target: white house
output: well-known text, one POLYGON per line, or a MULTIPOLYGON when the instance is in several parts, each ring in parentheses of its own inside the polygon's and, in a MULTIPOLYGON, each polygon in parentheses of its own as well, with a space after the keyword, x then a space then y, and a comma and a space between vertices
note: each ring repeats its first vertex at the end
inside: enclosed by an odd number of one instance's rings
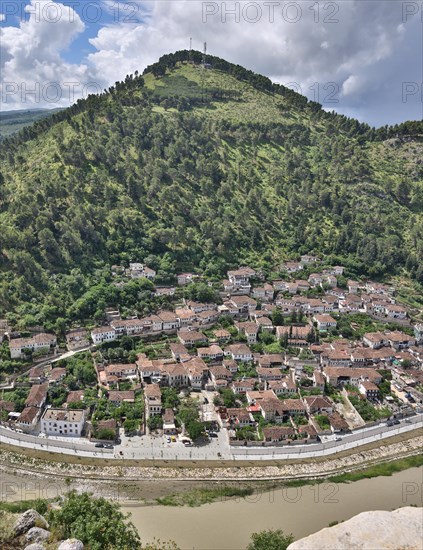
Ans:
POLYGON ((231 356, 233 360, 238 361, 247 362, 253 360, 253 356, 251 350, 247 345, 243 344, 233 344, 228 346, 227 346, 224 352, 226 356, 231 356))
POLYGON ((91 336, 93 343, 97 345, 106 342, 114 341, 117 337, 116 330, 110 326, 105 326, 96 328, 91 331, 91 336))
POLYGON ((176 329, 180 327, 180 322, 175 313, 171 311, 162 311, 158 313, 158 317, 160 318, 162 322, 163 330, 172 330, 176 329))
POLYGON ((385 308, 385 312, 388 317, 392 318, 405 319, 407 316, 407 310, 403 307, 399 305, 395 304, 387 304, 385 308))
POLYGON ((41 431, 48 435, 64 436, 77 437, 81 437, 85 421, 85 410, 60 409, 48 408, 45 411, 41 419, 41 431))
POLYGON ((128 273, 131 277, 132 278, 137 278, 144 277, 151 280, 155 278, 156 274, 156 272, 152 269, 140 263, 130 263, 128 273))
POLYGON ((236 287, 245 287, 250 285, 250 278, 256 274, 254 270, 248 267, 242 267, 237 270, 232 271, 228 271, 228 278, 230 283, 236 287))
POLYGON ((314 315, 313 320, 317 323, 317 327, 319 331, 326 331, 331 329, 332 328, 336 328, 337 324, 336 320, 331 316, 326 314, 323 314, 319 315, 314 315))
POLYGON ((136 380, 138 377, 138 369, 136 364, 130 363, 132 364, 111 364, 105 367, 104 371, 105 370, 107 378, 115 377, 119 380, 136 380))
POLYGON ((12 359, 20 358, 24 350, 27 349, 31 350, 33 352, 38 350, 43 349, 49 350, 53 348, 57 345, 57 340, 55 335, 45 333, 37 334, 30 338, 22 338, 12 339, 9 344, 10 353, 12 359))
POLYGON ((182 285, 181 286, 189 284, 193 282, 194 278, 198 277, 199 276, 192 274, 194 273, 183 273, 177 275, 177 279, 178 285, 182 285))
POLYGON ((26 406, 20 414, 16 421, 16 425, 25 432, 29 433, 34 430, 37 424, 42 411, 42 408, 31 406, 26 406))

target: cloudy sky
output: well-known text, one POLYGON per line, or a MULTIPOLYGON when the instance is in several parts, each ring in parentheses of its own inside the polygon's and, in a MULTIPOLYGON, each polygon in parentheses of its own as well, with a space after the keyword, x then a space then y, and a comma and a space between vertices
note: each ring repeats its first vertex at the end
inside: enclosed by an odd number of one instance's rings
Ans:
POLYGON ((193 48, 201 50, 206 40, 208 52, 268 76, 276 82, 286 85, 323 104, 324 108, 337 111, 378 126, 423 118, 423 4, 419 1, 384 0, 290 1, 251 1, 227 2, 188 0, 162 0, 121 2, 113 0, 64 0, 60 3, 49 0, 2 0, 0 7, 1 110, 65 106, 78 98, 105 88, 136 70, 141 71, 163 54, 189 47, 191 36, 193 48))

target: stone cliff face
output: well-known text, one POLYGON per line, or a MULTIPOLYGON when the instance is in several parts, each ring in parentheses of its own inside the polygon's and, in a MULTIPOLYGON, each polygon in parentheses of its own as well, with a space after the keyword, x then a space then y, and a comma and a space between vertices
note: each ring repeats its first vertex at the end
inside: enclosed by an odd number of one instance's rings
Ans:
POLYGON ((364 512, 338 525, 323 529, 316 533, 292 543, 287 550, 389 550, 423 550, 423 508, 405 507, 391 512, 381 511, 364 512))

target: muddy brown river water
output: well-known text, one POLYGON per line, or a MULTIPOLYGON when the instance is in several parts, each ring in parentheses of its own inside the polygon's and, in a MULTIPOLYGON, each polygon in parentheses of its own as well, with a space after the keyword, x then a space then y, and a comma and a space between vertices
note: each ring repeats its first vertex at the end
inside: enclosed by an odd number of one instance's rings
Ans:
POLYGON ((251 533, 262 530, 281 528, 284 532, 294 534, 295 540, 328 526, 329 522, 345 520, 363 511, 376 510, 390 510, 407 505, 423 506, 423 468, 412 468, 387 477, 381 477, 343 484, 309 485, 298 488, 280 488, 254 495, 245 499, 220 501, 196 508, 159 506, 123 506, 123 511, 131 513, 133 522, 138 529, 143 542, 148 542, 156 538, 163 540, 174 540, 182 550, 232 550, 245 549, 250 540, 251 533))
MULTIPOLYGON (((287 533, 293 533, 295 540, 328 526, 329 522, 345 520, 363 511, 376 510, 389 510, 411 505, 423 506, 423 467, 409 469, 389 476, 361 480, 353 483, 309 485, 297 488, 278 488, 255 494, 245 499, 225 499, 196 508, 133 504, 123 504, 122 511, 132 513, 132 521, 137 528, 144 543, 155 539, 175 541, 181 550, 236 550, 245 549, 253 532, 269 529, 281 529, 287 533)), ((68 490, 61 478, 23 475, 16 471, 2 470, 0 474, 0 498, 7 501, 36 498, 52 498, 68 490)), ((134 497, 153 500, 158 496, 192 489, 198 484, 179 482, 175 479, 144 482, 140 484, 140 490, 134 493, 134 497)), ((123 497, 114 487, 100 481, 95 490, 98 495, 113 499, 123 497)), ((79 490, 92 490, 91 486, 78 485, 79 490)))

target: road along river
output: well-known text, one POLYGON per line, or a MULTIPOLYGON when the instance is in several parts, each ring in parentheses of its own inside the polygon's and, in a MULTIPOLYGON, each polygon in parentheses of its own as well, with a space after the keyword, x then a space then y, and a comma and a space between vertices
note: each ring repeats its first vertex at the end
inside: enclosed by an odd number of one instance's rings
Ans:
POLYGON ((296 540, 328 526, 329 522, 345 520, 363 511, 376 510, 389 510, 408 505, 423 506, 423 467, 408 469, 388 477, 380 477, 362 480, 350 483, 310 485, 294 488, 279 488, 250 496, 245 499, 223 500, 196 508, 160 506, 123 506, 122 511, 132 513, 132 520, 138 529, 143 542, 151 542, 154 538, 162 540, 174 540, 182 550, 234 550, 245 549, 252 533, 260 530, 281 528, 284 532, 293 534, 296 540))

